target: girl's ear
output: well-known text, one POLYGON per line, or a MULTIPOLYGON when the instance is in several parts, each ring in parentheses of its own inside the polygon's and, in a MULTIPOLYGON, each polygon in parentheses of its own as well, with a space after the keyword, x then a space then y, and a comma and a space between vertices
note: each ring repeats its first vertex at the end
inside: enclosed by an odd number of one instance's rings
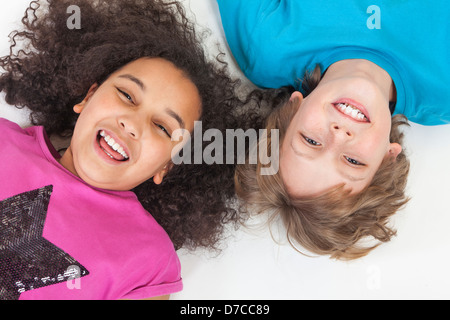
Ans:
POLYGON ((96 91, 98 88, 98 84, 96 83, 94 83, 90 88, 88 92, 82 102, 79 103, 73 107, 74 112, 80 114, 84 106, 90 99, 96 91))
POLYGON ((162 183, 163 179, 171 169, 173 167, 173 163, 171 162, 169 162, 169 163, 165 165, 163 169, 161 171, 154 175, 153 179, 154 183, 158 185, 162 183))

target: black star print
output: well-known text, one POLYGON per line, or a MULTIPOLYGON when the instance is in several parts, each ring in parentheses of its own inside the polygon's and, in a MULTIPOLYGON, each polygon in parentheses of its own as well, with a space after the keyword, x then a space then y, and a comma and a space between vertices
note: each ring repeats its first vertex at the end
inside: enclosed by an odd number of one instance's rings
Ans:
POLYGON ((47 214, 47 210, 53 188, 51 185, 46 187, 17 195, 0 202, 0 299, 10 300, 19 298, 22 292, 47 286, 81 277, 90 273, 72 257, 42 237, 43 230, 47 214))

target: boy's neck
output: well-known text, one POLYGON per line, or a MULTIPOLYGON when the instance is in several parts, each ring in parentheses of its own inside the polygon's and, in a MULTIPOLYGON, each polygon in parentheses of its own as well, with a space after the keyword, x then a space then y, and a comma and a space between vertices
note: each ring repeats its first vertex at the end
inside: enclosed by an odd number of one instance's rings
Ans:
POLYGON ((389 101, 396 101, 396 91, 395 86, 391 77, 385 70, 369 60, 361 59, 345 59, 332 64, 329 67, 324 75, 324 79, 330 79, 348 76, 358 76, 367 78, 376 83, 389 98, 389 101))

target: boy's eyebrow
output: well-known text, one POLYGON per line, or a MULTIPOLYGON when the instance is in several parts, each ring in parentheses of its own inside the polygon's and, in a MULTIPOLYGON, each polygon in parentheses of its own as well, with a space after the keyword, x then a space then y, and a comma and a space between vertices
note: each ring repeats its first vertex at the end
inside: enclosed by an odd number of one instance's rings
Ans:
POLYGON ((291 141, 291 147, 295 154, 301 157, 308 158, 308 159, 313 160, 313 157, 310 155, 305 154, 301 152, 301 151, 296 149, 293 143, 293 141, 291 141))
POLYGON ((176 120, 179 124, 180 125, 181 129, 185 129, 185 122, 183 120, 176 112, 169 108, 168 108, 165 110, 167 114, 176 120))
POLYGON ((340 173, 344 176, 349 180, 354 182, 361 181, 365 179, 365 177, 359 177, 357 178, 348 174, 344 173, 340 173))
POLYGON ((123 78, 128 79, 132 81, 138 85, 141 89, 141 90, 145 91, 146 89, 145 85, 144 84, 141 80, 137 78, 132 75, 128 74, 122 74, 124 75, 120 75, 119 78, 123 78))
MULTIPOLYGON (((365 179, 365 177, 355 177, 351 175, 344 172, 340 172, 341 175, 349 180, 354 182, 361 181, 365 179)), ((301 152, 295 148, 292 142, 291 143, 291 148, 293 149, 294 153, 301 157, 306 158, 310 160, 313 160, 313 157, 310 155, 305 154, 301 152)))

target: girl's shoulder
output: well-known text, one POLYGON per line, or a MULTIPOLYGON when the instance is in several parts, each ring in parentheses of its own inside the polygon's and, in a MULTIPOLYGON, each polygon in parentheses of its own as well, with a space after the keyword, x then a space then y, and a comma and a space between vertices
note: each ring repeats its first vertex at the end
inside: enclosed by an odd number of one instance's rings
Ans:
POLYGON ((39 144, 46 144, 48 139, 45 132, 44 128, 41 126, 36 126, 22 127, 17 123, 12 121, 5 118, 0 118, 0 135, 3 144, 8 143, 11 145, 16 146, 16 148, 23 150, 27 149, 25 146, 36 145, 36 142, 43 142, 39 144))
POLYGON ((16 123, 5 118, 0 117, 0 130, 5 131, 15 131, 19 132, 24 130, 16 123))
POLYGON ((1 117, 0 118, 0 128, 1 138, 3 139, 7 138, 7 135, 25 135, 29 136, 31 135, 35 136, 39 132, 42 127, 38 126, 22 127, 17 123, 8 119, 1 117))

